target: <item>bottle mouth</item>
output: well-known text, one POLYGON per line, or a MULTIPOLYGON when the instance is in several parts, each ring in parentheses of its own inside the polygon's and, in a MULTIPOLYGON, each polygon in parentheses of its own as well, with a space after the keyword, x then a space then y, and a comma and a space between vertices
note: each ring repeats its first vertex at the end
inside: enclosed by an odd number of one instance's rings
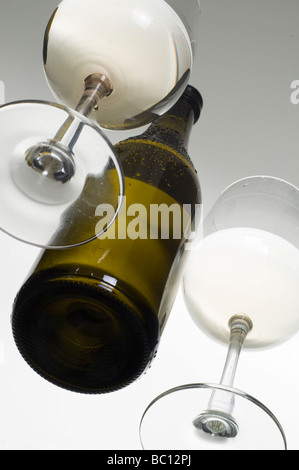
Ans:
MULTIPOLYGON (((97 394, 115 391, 128 385, 145 372, 154 354, 154 346, 157 342, 157 338, 153 338, 145 322, 131 306, 122 299, 112 294, 98 283, 88 283, 74 277, 52 279, 49 283, 39 275, 33 277, 24 285, 15 301, 12 319, 13 336, 20 353, 29 365, 43 378, 56 385, 73 392, 97 394)), ((152 313, 152 322, 158 321, 152 313)))
POLYGON ((183 98, 192 106, 194 113, 194 124, 198 121, 203 107, 203 99, 201 95, 197 89, 191 85, 187 85, 186 89, 183 95, 183 98))

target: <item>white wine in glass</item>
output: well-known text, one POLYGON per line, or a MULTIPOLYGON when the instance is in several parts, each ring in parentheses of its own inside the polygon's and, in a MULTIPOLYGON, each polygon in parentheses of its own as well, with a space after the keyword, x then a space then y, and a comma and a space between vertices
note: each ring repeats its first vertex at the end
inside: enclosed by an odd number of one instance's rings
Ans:
POLYGON ((203 230, 203 238, 193 252, 184 276, 184 292, 189 313, 199 327, 216 339, 227 342, 229 335, 228 321, 233 314, 244 313, 249 316, 253 324, 252 330, 246 339, 245 346, 254 348, 271 346, 287 340, 298 331, 299 315, 299 302, 296 288, 299 275, 299 198, 298 189, 288 182, 272 177, 259 176, 242 179, 228 187, 219 198, 205 219, 203 230))
POLYGON ((299 250, 283 238, 264 230, 249 228, 232 228, 219 231, 212 234, 205 239, 202 246, 190 260, 184 280, 186 302, 191 316, 198 326, 221 341, 227 342, 228 322, 232 312, 250 312, 250 317, 254 326, 245 343, 245 347, 266 347, 287 339, 297 332, 299 315, 298 296, 296 291, 299 277, 299 250))
POLYGON ((87 76, 98 73, 106 75, 113 85, 113 93, 90 115, 103 127, 113 129, 135 128, 152 121, 155 114, 159 114, 182 93, 188 82, 193 62, 191 39, 181 18, 169 4, 162 0, 108 0, 63 0, 50 21, 45 35, 44 48, 44 66, 50 87, 58 101, 74 108, 82 93, 82 83, 87 76))

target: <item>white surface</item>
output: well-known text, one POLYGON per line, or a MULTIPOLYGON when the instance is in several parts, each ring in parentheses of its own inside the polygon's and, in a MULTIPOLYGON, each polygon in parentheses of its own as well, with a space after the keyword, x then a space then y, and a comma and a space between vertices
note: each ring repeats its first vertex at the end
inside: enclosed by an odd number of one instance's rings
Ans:
MULTIPOLYGON (((299 3, 295 0, 202 0, 199 53, 191 82, 202 92, 205 104, 201 119, 194 131, 190 144, 190 153, 197 167, 202 186, 206 212, 225 186, 242 177, 257 174, 268 174, 286 179, 299 186, 298 130, 299 120, 299 106, 291 103, 291 83, 299 78, 298 63, 299 41, 299 3)), ((5 343, 5 363, 0 365, 1 383, 0 418, 0 449, 139 449, 138 428, 140 417, 146 405, 158 394, 169 387, 196 381, 216 382, 220 377, 226 350, 196 329, 188 315, 180 293, 163 336, 157 358, 147 375, 131 386, 117 393, 103 396, 87 397, 64 391, 49 384, 34 373, 24 362, 16 350, 11 336, 10 321, 11 303, 37 254, 37 250, 9 239, 1 234, 1 294, 0 341, 5 343)), ((56 0, 38 1, 0 0, 0 79, 4 81, 6 89, 6 101, 31 98, 52 99, 47 87, 42 68, 41 47, 44 28, 56 4, 56 0)), ((299 449, 298 428, 299 411, 297 406, 299 379, 299 338, 297 333, 290 341, 278 347, 261 351, 244 352, 241 358, 235 386, 248 392, 263 402, 277 415, 285 429, 290 449, 299 449)), ((108 134, 114 142, 124 138, 125 134, 108 134)))

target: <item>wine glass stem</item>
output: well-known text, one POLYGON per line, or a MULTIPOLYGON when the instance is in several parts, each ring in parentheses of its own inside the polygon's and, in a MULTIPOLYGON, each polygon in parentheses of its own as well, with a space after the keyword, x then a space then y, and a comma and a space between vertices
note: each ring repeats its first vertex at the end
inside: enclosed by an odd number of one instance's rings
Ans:
MULTIPOLYGON (((25 160, 30 167, 40 174, 47 177, 52 180, 58 180, 65 183, 71 180, 75 173, 76 169, 76 163, 73 157, 73 149, 79 137, 84 126, 84 122, 76 120, 74 116, 69 116, 64 122, 54 137, 38 143, 25 152, 25 160)), ((97 74, 92 74, 85 79, 85 85, 84 92, 75 110, 87 117, 97 106, 100 100, 112 93, 113 87, 110 81, 105 75, 97 74)))
MULTIPOLYGON (((101 99, 110 95, 113 90, 113 86, 109 79, 105 75, 97 74, 90 74, 85 80, 85 87, 82 95, 76 108, 76 111, 86 117, 88 117, 94 109, 96 109, 101 99)), ((74 146, 82 130, 82 125, 81 123, 73 125, 74 120, 74 116, 69 116, 60 128, 54 138, 55 141, 61 142, 71 150, 74 146)))
POLYGON ((76 108, 76 112, 77 111, 85 116, 89 116, 92 111, 97 108, 99 101, 105 97, 109 96, 113 90, 113 86, 111 82, 105 75, 97 74, 90 74, 85 80, 85 87, 84 92, 76 108))
MULTIPOLYGON (((233 386, 241 351, 245 340, 252 327, 252 323, 249 317, 245 315, 236 315, 231 318, 229 323, 230 329, 230 340, 225 364, 220 381, 220 385, 232 387, 233 386)), ((234 406, 234 394, 220 390, 215 390, 211 396, 209 404, 209 410, 219 411, 229 415, 232 413, 234 406)))

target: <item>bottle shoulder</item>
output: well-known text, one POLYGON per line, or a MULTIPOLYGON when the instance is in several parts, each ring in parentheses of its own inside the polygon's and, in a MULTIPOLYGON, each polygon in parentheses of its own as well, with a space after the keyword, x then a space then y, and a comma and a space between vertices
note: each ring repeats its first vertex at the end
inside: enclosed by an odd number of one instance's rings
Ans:
POLYGON ((148 132, 136 137, 131 137, 122 141, 115 145, 116 150, 121 153, 121 158, 130 156, 134 154, 140 158, 140 155, 145 151, 145 147, 147 147, 147 153, 152 154, 160 153, 160 158, 165 159, 174 160, 178 159, 190 166, 190 168, 194 170, 194 166, 185 145, 184 140, 180 134, 175 132, 170 132, 166 129, 161 128, 154 133, 148 132))
POLYGON ((200 201, 200 186, 197 173, 189 157, 176 148, 172 147, 163 141, 158 139, 152 140, 141 136, 136 138, 130 138, 117 144, 115 148, 119 156, 123 169, 125 177, 130 178, 137 179, 158 188, 169 195, 174 199, 182 204, 192 204, 200 201))

